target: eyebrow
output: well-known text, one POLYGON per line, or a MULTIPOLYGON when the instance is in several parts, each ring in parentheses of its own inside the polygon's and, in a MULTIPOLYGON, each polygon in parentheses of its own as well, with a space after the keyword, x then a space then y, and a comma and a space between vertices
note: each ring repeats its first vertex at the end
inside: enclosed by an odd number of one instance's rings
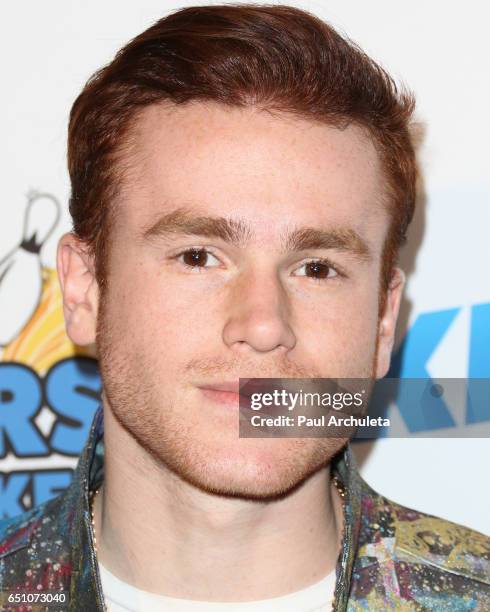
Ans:
MULTIPOLYGON (((157 221, 147 228, 143 229, 142 236, 145 241, 151 241, 155 239, 161 239, 175 235, 203 236, 209 238, 216 238, 238 247, 243 247, 253 239, 254 234, 250 227, 242 221, 221 217, 198 215, 184 208, 180 208, 159 217, 157 221)), ((362 261, 368 261, 372 257, 369 246, 354 229, 341 227, 328 229, 309 227, 302 227, 291 231, 281 237, 282 250, 287 252, 314 249, 331 249, 350 253, 362 261)))

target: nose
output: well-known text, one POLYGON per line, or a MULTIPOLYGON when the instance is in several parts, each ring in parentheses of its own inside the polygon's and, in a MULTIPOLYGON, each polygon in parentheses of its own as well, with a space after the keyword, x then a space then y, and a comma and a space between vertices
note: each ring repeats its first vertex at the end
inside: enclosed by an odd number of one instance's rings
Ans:
POLYGON ((296 337, 290 324, 291 310, 287 293, 278 276, 268 272, 254 270, 238 279, 230 290, 227 302, 227 319, 223 331, 223 340, 229 348, 241 350, 247 347, 261 353, 277 350, 284 352, 291 350, 296 345, 296 337))

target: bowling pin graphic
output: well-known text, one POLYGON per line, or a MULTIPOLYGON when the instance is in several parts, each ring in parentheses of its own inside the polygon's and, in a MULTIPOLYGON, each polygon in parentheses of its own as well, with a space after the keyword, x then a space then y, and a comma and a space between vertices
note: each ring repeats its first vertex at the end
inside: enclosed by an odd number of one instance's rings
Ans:
POLYGON ((60 215, 60 207, 57 200, 52 195, 41 193, 31 193, 28 197, 28 201, 25 213, 23 234, 21 243, 0 260, 0 346, 4 347, 17 337, 21 331, 31 318, 39 304, 42 291, 42 268, 40 256, 40 250, 57 225, 60 215))

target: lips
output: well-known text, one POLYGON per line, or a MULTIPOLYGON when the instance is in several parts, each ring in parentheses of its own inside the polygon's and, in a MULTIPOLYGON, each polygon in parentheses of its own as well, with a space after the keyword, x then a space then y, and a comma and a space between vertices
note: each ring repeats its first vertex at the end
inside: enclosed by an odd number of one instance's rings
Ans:
POLYGON ((216 404, 216 403, 235 409, 239 408, 244 409, 249 408, 251 394, 259 389, 245 387, 244 382, 257 379, 241 379, 242 385, 237 378, 236 380, 202 384, 198 386, 201 391, 206 398, 216 404))
POLYGON ((200 390, 203 396, 214 404, 218 404, 223 406, 228 409, 237 410, 240 404, 240 395, 232 391, 225 390, 205 387, 201 387, 200 390))
POLYGON ((238 380, 234 381, 225 382, 217 383, 212 383, 198 386, 202 389, 207 389, 217 391, 229 392, 234 393, 239 393, 239 384, 238 380))
MULTIPOLYGON (((251 407, 251 398, 253 394, 257 394, 272 393, 276 390, 280 390, 284 385, 284 379, 270 378, 241 378, 231 381, 226 381, 207 383, 202 384, 198 386, 206 399, 212 401, 212 403, 221 405, 227 408, 238 409, 247 413, 255 414, 251 407)), ((262 407, 261 411, 264 415, 275 416, 283 411, 283 407, 270 405, 262 407)))
POLYGON ((236 380, 216 383, 203 384, 197 385, 202 389, 234 393, 239 394, 246 397, 250 397, 252 393, 259 392, 266 392, 277 387, 273 384, 269 386, 269 380, 273 381, 277 379, 244 378, 241 378, 236 380))

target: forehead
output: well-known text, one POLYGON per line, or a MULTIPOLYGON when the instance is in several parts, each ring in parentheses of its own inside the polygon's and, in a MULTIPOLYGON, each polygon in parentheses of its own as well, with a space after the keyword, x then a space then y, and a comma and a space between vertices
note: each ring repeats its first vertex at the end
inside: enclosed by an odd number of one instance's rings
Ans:
POLYGON ((337 128, 284 114, 273 114, 253 107, 241 108, 204 103, 193 103, 184 105, 155 105, 144 109, 135 122, 130 138, 131 144, 125 165, 128 169, 122 183, 122 195, 118 217, 119 223, 135 228, 146 226, 157 216, 180 207, 190 207, 206 214, 240 218, 254 225, 256 238, 269 242, 271 229, 298 223, 313 225, 317 223, 349 225, 362 232, 371 226, 387 224, 385 211, 382 205, 383 177, 378 155, 373 144, 360 128, 352 125, 342 130, 337 128))

